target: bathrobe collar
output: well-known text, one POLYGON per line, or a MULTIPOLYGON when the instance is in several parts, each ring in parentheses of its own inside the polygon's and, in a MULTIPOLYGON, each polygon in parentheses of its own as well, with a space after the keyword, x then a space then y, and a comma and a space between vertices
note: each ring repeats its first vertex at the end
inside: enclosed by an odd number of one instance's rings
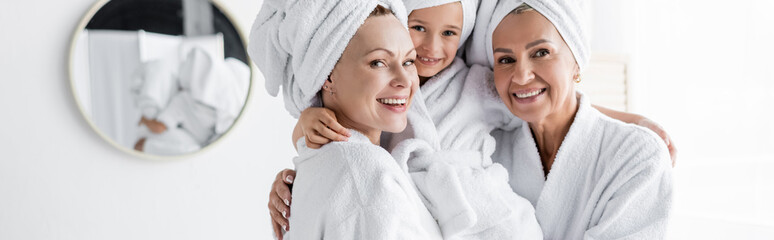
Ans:
POLYGON ((299 164, 309 159, 313 158, 313 156, 321 151, 326 151, 327 148, 334 147, 338 144, 366 144, 373 145, 369 138, 363 134, 353 129, 348 129, 351 135, 346 142, 332 142, 328 144, 323 145, 320 149, 311 149, 306 146, 305 138, 301 138, 296 142, 296 146, 299 156, 293 159, 294 164, 299 164))
POLYGON ((572 156, 573 149, 584 148, 586 143, 577 140, 591 135, 590 130, 595 118, 593 114, 594 110, 590 104, 588 99, 582 92, 577 92, 579 99, 579 106, 574 119, 567 134, 561 144, 554 161, 551 170, 547 176, 544 176, 543 166, 536 143, 528 124, 524 124, 520 129, 521 133, 519 135, 521 139, 516 146, 516 151, 524 153, 530 160, 525 162, 519 161, 515 161, 515 163, 522 164, 526 164, 525 168, 530 169, 524 173, 529 174, 529 178, 535 181, 534 189, 524 196, 537 208, 538 204, 546 206, 553 206, 560 203, 552 203, 548 196, 557 196, 557 192, 566 187, 561 185, 581 182, 585 179, 573 179, 561 182, 553 181, 555 175, 564 176, 580 177, 580 174, 564 174, 563 171, 572 171, 585 162, 577 156, 572 156))

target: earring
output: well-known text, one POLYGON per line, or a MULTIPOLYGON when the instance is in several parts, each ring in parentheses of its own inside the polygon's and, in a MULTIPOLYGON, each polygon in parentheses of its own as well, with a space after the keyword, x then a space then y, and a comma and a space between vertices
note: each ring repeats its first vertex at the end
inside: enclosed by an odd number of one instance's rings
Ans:
POLYGON ((576 78, 575 76, 574 80, 576 83, 580 83, 581 82, 581 78, 580 75, 576 75, 576 78))
POLYGON ((330 89, 329 88, 327 85, 324 85, 323 88, 329 91, 329 92, 331 96, 335 93, 330 89))

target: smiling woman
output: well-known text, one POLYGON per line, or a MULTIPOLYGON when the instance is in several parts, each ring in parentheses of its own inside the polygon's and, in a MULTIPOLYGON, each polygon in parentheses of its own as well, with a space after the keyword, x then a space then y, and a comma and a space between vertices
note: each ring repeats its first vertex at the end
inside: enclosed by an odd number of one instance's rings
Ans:
POLYGON ((340 2, 331 8, 327 7, 332 1, 312 1, 312 5, 290 4, 282 0, 264 2, 251 34, 251 54, 260 68, 266 73, 270 93, 276 94, 271 86, 282 85, 285 91, 286 106, 293 115, 313 105, 323 105, 332 111, 343 126, 352 130, 350 141, 329 144, 319 149, 309 149, 302 138, 296 143, 299 155, 293 161, 298 173, 293 182, 292 208, 288 199, 280 206, 270 204, 269 208, 289 218, 289 222, 279 216, 273 224, 280 238, 285 230, 285 239, 436 239, 440 239, 441 234, 433 218, 425 207, 407 175, 389 153, 379 145, 382 132, 402 132, 407 125, 407 111, 418 88, 418 78, 413 64, 416 54, 405 26, 405 11, 400 1, 389 1, 383 6, 374 1, 353 0, 340 2), (321 18, 318 26, 305 26, 298 18, 321 18), (328 67, 309 73, 305 63, 328 67), (323 26, 335 23, 336 27, 322 32, 323 26), (343 25, 338 17, 330 17, 338 14, 346 20, 343 25), (336 41, 314 41, 333 37, 336 41), (278 45, 295 47, 290 49, 279 48, 278 45), (321 49, 323 54, 309 54, 321 49), (291 66, 276 66, 290 62, 291 66), (286 36, 286 29, 294 29, 286 36))
POLYGON ((586 64, 588 51, 578 16, 579 11, 572 2, 552 1, 549 5, 541 1, 527 1, 522 5, 514 6, 514 2, 502 2, 495 8, 490 27, 494 31, 489 35, 491 60, 497 92, 511 113, 528 123, 511 132, 501 131, 493 133, 497 139, 497 151, 493 157, 509 168, 511 181, 521 184, 512 185, 514 191, 528 199, 535 207, 535 213, 546 239, 612 239, 626 237, 641 239, 664 239, 672 198, 672 176, 668 151, 657 136, 648 130, 609 118, 592 107, 585 95, 574 89, 586 64))

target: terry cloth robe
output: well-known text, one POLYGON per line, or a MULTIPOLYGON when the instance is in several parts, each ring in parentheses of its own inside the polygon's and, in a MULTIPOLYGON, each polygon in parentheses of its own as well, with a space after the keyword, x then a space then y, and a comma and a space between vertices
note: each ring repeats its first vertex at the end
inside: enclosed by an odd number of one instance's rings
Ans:
POLYGON ((540 157, 528 123, 513 131, 493 131, 498 147, 493 158, 509 170, 511 186, 516 193, 527 198, 535 207, 536 216, 542 228, 545 239, 663 239, 672 202, 672 178, 670 156, 661 139, 649 130, 612 119, 602 114, 591 106, 587 98, 580 93, 579 108, 570 129, 562 143, 546 180, 540 157))
POLYGON ((332 142, 318 149, 307 148, 303 138, 297 142, 299 156, 293 159, 297 173, 293 186, 290 224, 292 228, 285 234, 285 239, 334 239, 338 240, 351 239, 441 239, 437 224, 424 206, 405 170, 401 169, 389 153, 380 146, 372 144, 367 137, 356 131, 350 130, 352 135, 347 142, 332 142))
POLYGON ((469 69, 459 57, 448 68, 429 80, 415 97, 423 97, 424 101, 413 102, 408 117, 409 125, 406 131, 393 135, 392 141, 398 143, 391 153, 400 163, 406 159, 409 171, 428 208, 438 222, 445 239, 542 239, 540 228, 535 218, 533 206, 525 199, 513 193, 508 184, 507 171, 499 164, 493 164, 490 157, 495 147, 494 139, 489 133, 496 127, 512 129, 521 124, 500 101, 491 83, 491 69, 477 65, 469 69), (425 113, 421 112, 423 103, 426 108, 425 113))

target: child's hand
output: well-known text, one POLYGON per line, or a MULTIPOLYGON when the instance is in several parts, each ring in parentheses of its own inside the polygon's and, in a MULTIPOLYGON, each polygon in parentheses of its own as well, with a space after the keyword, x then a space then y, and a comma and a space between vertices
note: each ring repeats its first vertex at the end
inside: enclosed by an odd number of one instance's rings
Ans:
POLYGON ((647 128, 651 130, 661 137, 667 146, 669 151, 672 162, 672 166, 675 167, 676 159, 677 149, 674 143, 669 136, 662 126, 655 122, 647 118, 643 117, 642 119, 637 122, 637 125, 647 128))
POLYGON ((164 123, 161 122, 154 119, 148 119, 144 117, 142 117, 140 123, 141 124, 145 124, 151 131, 152 132, 158 134, 162 133, 167 130, 167 128, 164 123))
POLYGON ((306 142, 307 147, 314 149, 318 149, 323 145, 333 141, 347 141, 350 136, 349 131, 338 123, 334 112, 326 108, 318 108, 308 108, 301 113, 298 123, 306 142))

